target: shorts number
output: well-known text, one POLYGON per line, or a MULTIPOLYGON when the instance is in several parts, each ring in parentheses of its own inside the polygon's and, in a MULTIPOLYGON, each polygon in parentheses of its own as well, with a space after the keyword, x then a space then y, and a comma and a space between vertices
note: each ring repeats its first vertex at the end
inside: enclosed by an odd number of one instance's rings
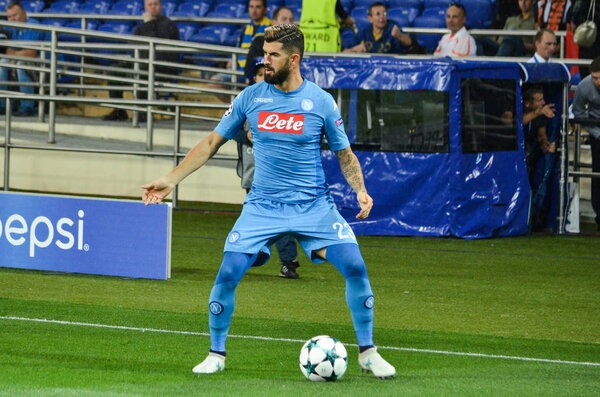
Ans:
POLYGON ((354 240, 356 240, 356 239, 355 235, 350 227, 347 222, 342 225, 342 224, 338 222, 337 222, 332 225, 334 230, 337 230, 339 239, 346 239, 350 238, 354 240))

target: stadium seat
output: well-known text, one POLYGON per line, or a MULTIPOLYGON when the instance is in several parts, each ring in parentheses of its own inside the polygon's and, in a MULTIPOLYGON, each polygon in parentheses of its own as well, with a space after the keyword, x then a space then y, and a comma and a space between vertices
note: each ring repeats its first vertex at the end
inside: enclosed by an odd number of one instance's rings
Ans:
POLYGON ((137 1, 122 0, 113 4, 111 8, 108 13, 110 15, 131 15, 138 16, 142 14, 143 10, 143 4, 137 1))
MULTIPOLYGON (((60 34, 58 36, 59 41, 69 41, 80 42, 82 37, 78 35, 60 34)), ((81 20, 75 20, 63 25, 64 27, 76 29, 81 29, 81 20)), ((96 30, 98 27, 98 21, 94 20, 86 20, 86 30, 96 30)))
POLYGON ((432 8, 442 8, 446 10, 448 9, 449 4, 453 2, 453 0, 424 0, 424 7, 425 9, 432 8))
MULTIPOLYGON (((443 19, 439 18, 439 16, 420 16, 415 19, 413 23, 413 27, 418 28, 445 28, 445 18, 443 19)), ((437 48, 439 40, 441 39, 442 35, 429 34, 419 34, 417 37, 417 41, 421 46, 425 47, 428 53, 431 53, 437 48)))
POLYGON ((189 41, 192 36, 197 32, 198 28, 198 24, 194 23, 184 22, 180 22, 176 23, 179 31, 180 39, 185 41, 189 41))
POLYGON ((368 7, 355 7, 350 14, 353 19, 354 17, 355 23, 356 25, 359 30, 361 30, 370 25, 367 14, 368 12, 368 7))
POLYGON ((46 18, 48 19, 42 19, 40 22, 41 24, 50 26, 59 27, 64 27, 68 24, 72 22, 70 21, 72 20, 64 19, 46 18))
POLYGON ((428 8, 424 9, 421 15, 422 16, 434 17, 441 18, 445 21, 445 17, 447 9, 441 8, 428 8))
POLYGON ((229 34, 226 37, 223 43, 223 45, 229 46, 232 47, 236 47, 238 38, 240 36, 242 27, 237 29, 238 30, 233 31, 229 34))
POLYGON ((352 47, 353 42, 354 38, 354 32, 350 29, 343 29, 341 32, 341 44, 342 50, 352 47))
POLYGON ((415 8, 419 10, 419 11, 423 9, 424 8, 423 6, 424 0, 389 0, 388 3, 388 8, 415 8))
POLYGON ((80 5, 79 9, 79 13, 86 14, 107 14, 110 8, 112 3, 108 1, 96 1, 92 0, 87 2, 80 5))
POLYGON ((221 4, 217 5, 213 11, 208 13, 207 17, 218 18, 240 18, 244 14, 245 10, 245 6, 241 4, 221 4))
POLYGON ((131 34, 133 30, 133 27, 131 23, 124 21, 110 21, 105 23, 98 26, 97 31, 110 33, 123 34, 131 34))
MULTIPOLYGON (((31 1, 22 1, 21 4, 27 13, 36 13, 40 12, 46 8, 46 3, 42 0, 33 0, 31 1)), ((3 13, 6 9, 6 3, 5 5, 2 9, 3 13)))
POLYGON ((172 15, 175 16, 198 17, 203 17, 207 15, 212 6, 212 4, 206 1, 199 2, 187 2, 181 3, 177 9, 172 15))
POLYGON ((492 5, 489 0, 463 0, 463 3, 467 11, 467 16, 466 25, 471 28, 486 28, 490 26, 494 18, 494 10, 492 5))
POLYGON ((392 21, 393 22, 400 28, 411 27, 412 25, 409 19, 408 20, 408 16, 399 14, 393 18, 388 18, 388 21, 392 21))
POLYGON ((161 2, 162 6, 162 11, 163 15, 168 16, 168 17, 173 15, 173 11, 174 13, 178 6, 178 2, 174 1, 163 1, 161 2))
POLYGON ((191 37, 189 41, 208 44, 221 45, 225 42, 227 36, 231 34, 231 29, 224 26, 209 26, 200 29, 191 37))
POLYGON ((395 20, 398 24, 400 20, 407 20, 409 24, 401 26, 411 26, 415 18, 420 14, 420 10, 413 8, 389 8, 388 11, 388 19, 395 20))
POLYGON ((354 1, 352 0, 340 0, 340 2, 344 9, 348 14, 351 12, 354 7, 354 1))
POLYGON ((300 8, 302 7, 302 0, 285 0, 285 5, 291 9, 300 8))
POLYGON ((42 12, 49 13, 78 13, 80 5, 78 1, 68 0, 64 0, 62 1, 58 1, 53 3, 47 8, 42 12))

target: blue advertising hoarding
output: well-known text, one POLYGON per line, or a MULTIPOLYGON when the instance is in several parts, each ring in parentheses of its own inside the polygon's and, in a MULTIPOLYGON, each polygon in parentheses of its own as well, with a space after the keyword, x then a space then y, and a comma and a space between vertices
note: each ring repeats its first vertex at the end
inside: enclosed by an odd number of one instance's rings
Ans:
POLYGON ((120 200, 92 199, 45 195, 0 193, 0 267, 92 274, 138 278, 170 279, 171 221, 172 209, 170 204, 145 206, 143 202, 120 200))

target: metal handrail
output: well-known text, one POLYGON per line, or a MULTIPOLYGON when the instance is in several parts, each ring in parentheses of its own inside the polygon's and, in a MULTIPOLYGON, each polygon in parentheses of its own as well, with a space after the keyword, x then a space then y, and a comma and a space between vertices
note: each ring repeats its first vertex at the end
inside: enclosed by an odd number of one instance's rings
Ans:
MULTIPOLYGON (((181 101, 171 101, 167 102, 154 100, 120 99, 112 99, 80 97, 70 97, 46 95, 29 95, 0 91, 0 98, 6 99, 5 129, 5 137, 4 142, 0 143, 0 147, 4 147, 4 191, 8 191, 10 184, 10 149, 30 149, 52 151, 131 155, 142 156, 171 157, 176 166, 180 158, 185 157, 186 153, 180 152, 180 143, 181 127, 180 118, 193 115, 181 115, 181 107, 217 109, 225 109, 229 106, 225 104, 217 104, 181 101), (175 111, 154 111, 157 113, 174 115, 174 143, 172 152, 166 152, 151 150, 140 151, 132 150, 117 150, 82 148, 69 147, 57 145, 35 145, 15 144, 11 142, 12 134, 12 118, 11 101, 19 99, 44 101, 52 103, 60 102, 69 103, 85 103, 103 106, 118 104, 134 106, 159 107, 174 107, 175 111)), ((237 156, 215 155, 212 159, 229 160, 237 160, 237 156)), ((178 186, 173 193, 173 206, 177 208, 178 196, 178 186)))

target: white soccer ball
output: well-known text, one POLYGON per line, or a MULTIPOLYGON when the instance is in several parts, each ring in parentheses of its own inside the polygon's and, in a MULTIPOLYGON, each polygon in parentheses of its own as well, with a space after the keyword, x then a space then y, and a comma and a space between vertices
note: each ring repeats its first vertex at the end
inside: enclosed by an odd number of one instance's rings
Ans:
POLYGON ((305 343, 301 349, 299 360, 300 369, 307 379, 314 381, 334 381, 341 378, 345 372, 347 367, 347 352, 343 344, 338 340, 330 336, 322 335, 311 338, 305 343))

